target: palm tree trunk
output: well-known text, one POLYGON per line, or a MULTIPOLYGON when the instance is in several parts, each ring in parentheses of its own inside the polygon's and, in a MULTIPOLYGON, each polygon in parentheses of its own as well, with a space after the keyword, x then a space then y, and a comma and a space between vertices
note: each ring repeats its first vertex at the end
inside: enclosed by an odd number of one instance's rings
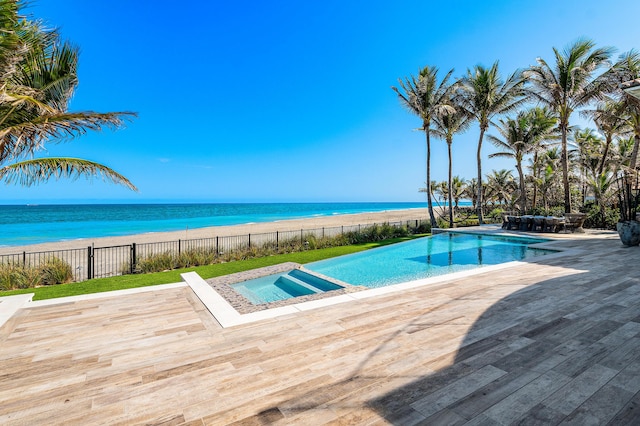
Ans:
POLYGON ((520 201, 519 202, 520 206, 522 210, 522 213, 526 214, 527 209, 526 202, 526 192, 524 178, 524 174, 522 170, 522 165, 519 161, 516 165, 516 166, 519 176, 520 201))
POLYGON ((538 187, 537 182, 539 177, 538 172, 538 152, 535 152, 534 155, 533 164, 533 168, 532 173, 534 178, 533 181, 533 187, 532 204, 532 208, 535 209, 537 205, 537 197, 538 187))
POLYGON ((606 141, 600 164, 598 168, 598 175, 602 175, 607 158, 610 145, 612 141, 612 135, 611 133, 607 133, 606 137, 606 141))
POLYGON ((430 158, 431 154, 430 149, 430 130, 428 125, 424 126, 426 137, 426 186, 427 192, 428 210, 430 218, 430 223, 432 228, 436 227, 437 225, 433 209, 432 197, 431 190, 430 167, 430 158))
POLYGON ((571 197, 569 181, 568 157, 567 142, 567 126, 563 124, 561 127, 562 137, 562 157, 561 159, 563 176, 564 198, 565 209, 565 213, 571 213, 572 210, 571 205, 571 197))
POLYGON ((636 132, 634 138, 634 144, 631 155, 629 166, 630 169, 634 170, 636 169, 638 152, 640 144, 640 133, 636 132))
POLYGON ((453 218, 452 189, 452 151, 451 153, 452 139, 447 140, 448 152, 448 197, 449 219, 449 227, 453 229, 453 218))
POLYGON ((477 210, 479 226, 483 224, 483 207, 482 180, 482 162, 481 151, 483 139, 484 134, 485 130, 484 126, 480 126, 480 133, 477 150, 477 179, 478 185, 477 192, 478 190, 477 205, 477 210))

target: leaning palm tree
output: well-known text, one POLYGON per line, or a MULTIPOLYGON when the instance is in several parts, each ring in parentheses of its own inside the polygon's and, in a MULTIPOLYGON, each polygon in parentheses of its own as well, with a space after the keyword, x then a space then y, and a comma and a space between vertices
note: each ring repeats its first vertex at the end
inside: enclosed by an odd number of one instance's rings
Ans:
POLYGON ((433 201, 440 212, 441 206, 442 208, 441 200, 444 201, 447 197, 447 185, 445 181, 437 182, 439 181, 432 180, 428 189, 426 185, 418 189, 419 193, 430 193, 432 196, 432 203, 433 201))
MULTIPOLYGON (((438 68, 427 66, 419 71, 418 76, 411 76, 405 80, 399 79, 399 83, 401 90, 395 87, 391 87, 397 94, 402 104, 411 112, 418 116, 423 121, 420 130, 425 131, 426 141, 426 182, 431 182, 431 172, 430 168, 431 152, 430 137, 432 120, 437 116, 454 110, 447 102, 454 87, 448 83, 451 76, 453 69, 448 72, 442 80, 438 82, 438 68)), ((431 227, 435 227, 437 223, 434 213, 431 190, 426 190, 431 227)))
POLYGON ((585 107, 593 101, 602 99, 609 87, 606 73, 598 74, 598 70, 608 63, 614 49, 608 47, 596 49, 593 41, 586 39, 580 39, 561 52, 557 49, 553 48, 555 62, 549 63, 541 58, 537 58, 537 65, 532 66, 525 74, 534 87, 529 93, 541 103, 549 107, 556 115, 561 136, 562 157, 562 174, 564 193, 565 212, 571 213, 571 195, 569 179, 569 163, 567 145, 567 138, 570 125, 571 114, 577 109, 585 107))
POLYGON ((522 212, 527 212, 527 198, 524 171, 522 163, 525 156, 539 149, 543 141, 549 139, 556 124, 556 120, 548 109, 534 108, 530 110, 522 111, 514 118, 500 119, 497 129, 500 136, 489 135, 488 140, 501 150, 488 156, 491 158, 496 157, 506 157, 515 159, 519 180, 519 206, 522 212))
POLYGON ((19 15, 19 2, 10 0, 0 2, 0 104, 0 180, 29 186, 53 178, 101 175, 104 179, 135 189, 132 183, 122 175, 105 166, 95 162, 73 158, 34 158, 34 154, 43 149, 45 143, 57 143, 70 140, 91 130, 95 131, 105 128, 117 129, 136 114, 129 112, 97 113, 92 111, 68 112, 68 104, 78 83, 77 74, 78 48, 61 40, 57 30, 44 30, 39 22, 31 21, 19 15))
POLYGON ((478 64, 472 71, 468 69, 467 74, 461 81, 462 104, 467 112, 479 123, 480 132, 477 147, 477 171, 478 189, 477 202, 479 224, 483 224, 482 175, 482 157, 481 152, 484 135, 496 115, 507 113, 516 109, 526 100, 523 89, 524 80, 520 71, 516 71, 503 81, 499 73, 497 60, 489 69, 478 64))
POLYGON ((628 124, 624 117, 624 103, 607 95, 604 100, 598 103, 595 109, 584 111, 585 116, 592 118, 598 129, 605 136, 605 144, 598 170, 599 175, 603 173, 606 163, 609 158, 609 151, 614 138, 618 135, 626 133, 629 129, 627 125, 628 124))
POLYGON ((448 161, 448 191, 448 206, 449 225, 452 229, 454 222, 453 211, 453 196, 454 192, 452 187, 453 183, 452 168, 452 145, 454 135, 465 132, 469 127, 471 123, 471 116, 463 108, 455 107, 456 101, 456 97, 452 97, 450 101, 455 110, 451 112, 443 114, 434 118, 434 127, 433 131, 435 136, 443 140, 447 143, 448 161))

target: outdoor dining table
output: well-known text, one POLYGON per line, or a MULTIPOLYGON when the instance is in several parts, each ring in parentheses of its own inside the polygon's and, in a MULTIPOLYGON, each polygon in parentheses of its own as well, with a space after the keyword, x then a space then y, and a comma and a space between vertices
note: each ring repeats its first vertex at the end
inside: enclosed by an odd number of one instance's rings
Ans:
POLYGON ((504 228, 508 230, 518 230, 528 232, 558 232, 562 229, 564 229, 565 222, 565 218, 552 216, 544 216, 524 215, 520 216, 512 215, 508 215, 504 228))

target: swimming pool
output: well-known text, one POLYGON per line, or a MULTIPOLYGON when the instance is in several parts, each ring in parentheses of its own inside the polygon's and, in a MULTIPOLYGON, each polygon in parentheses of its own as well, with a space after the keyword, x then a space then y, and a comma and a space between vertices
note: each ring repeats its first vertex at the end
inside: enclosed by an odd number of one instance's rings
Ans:
POLYGON ((551 250, 528 247, 533 244, 550 241, 546 239, 458 233, 443 233, 432 236, 321 261, 304 265, 308 269, 332 277, 350 284, 376 288, 485 266, 532 258, 556 252, 551 250))
POLYGON ((265 303, 335 290, 343 288, 335 283, 314 275, 315 272, 338 282, 375 288, 461 271, 518 260, 533 258, 556 252, 552 250, 535 248, 529 245, 551 241, 547 239, 459 233, 444 233, 418 239, 312 263, 305 265, 305 271, 295 270, 267 276, 231 285, 234 289, 255 304, 265 303))

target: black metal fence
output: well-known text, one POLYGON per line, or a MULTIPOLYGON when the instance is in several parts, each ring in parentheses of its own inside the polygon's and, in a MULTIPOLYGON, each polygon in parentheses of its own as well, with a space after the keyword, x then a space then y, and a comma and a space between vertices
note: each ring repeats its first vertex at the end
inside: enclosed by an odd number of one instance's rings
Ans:
MULTIPOLYGON (((35 252, 28 252, 0 255, 0 264, 13 264, 36 267, 45 263, 53 258, 61 259, 70 265, 74 272, 74 281, 82 281, 94 278, 108 277, 134 273, 139 262, 153 255, 164 254, 180 254, 184 252, 196 250, 211 250, 218 256, 254 247, 269 248, 277 251, 285 247, 297 247, 303 251, 312 235, 316 238, 333 237, 379 225, 374 223, 332 227, 328 227, 232 236, 222 236, 210 238, 181 240, 151 243, 136 243, 114 246, 96 247, 92 245, 84 248, 35 252)), ((394 227, 416 228, 429 224, 427 219, 411 219, 403 221, 384 224, 394 227)))

